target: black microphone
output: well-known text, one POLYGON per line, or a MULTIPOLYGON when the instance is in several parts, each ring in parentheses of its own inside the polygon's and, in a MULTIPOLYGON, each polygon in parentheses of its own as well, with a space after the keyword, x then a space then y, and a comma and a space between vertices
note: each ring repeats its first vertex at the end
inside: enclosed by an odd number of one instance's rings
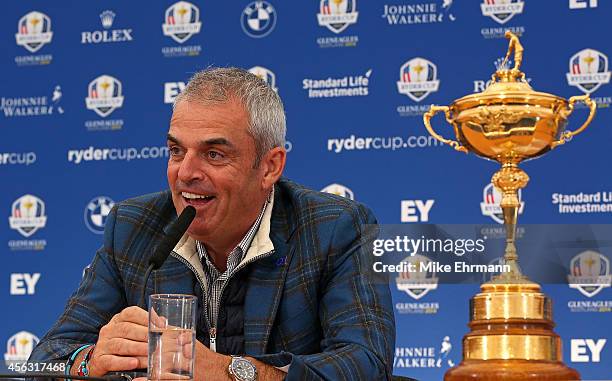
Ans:
POLYGON ((176 220, 169 226, 165 235, 155 250, 149 261, 149 265, 145 273, 143 287, 139 304, 143 309, 147 310, 147 307, 145 299, 146 289, 146 285, 151 272, 160 268, 167 258, 172 250, 182 237, 195 217, 196 211, 193 206, 187 206, 176 220))
POLYGON ((24 378, 31 379, 35 378, 54 379, 69 379, 76 380, 99 381, 130 381, 133 379, 128 375, 120 374, 101 377, 79 376, 71 375, 69 376, 64 373, 52 373, 32 372, 30 373, 0 374, 0 379, 20 379, 24 378))

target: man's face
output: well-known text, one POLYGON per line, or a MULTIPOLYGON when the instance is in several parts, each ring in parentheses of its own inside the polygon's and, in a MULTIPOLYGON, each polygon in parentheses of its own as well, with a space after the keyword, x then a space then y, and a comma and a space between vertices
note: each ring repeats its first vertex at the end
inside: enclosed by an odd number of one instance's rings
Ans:
POLYGON ((168 134, 168 145, 170 152, 167 174, 174 205, 179 215, 188 204, 194 206, 197 212, 196 217, 188 229, 188 234, 193 238, 213 246, 218 245, 222 246, 232 243, 240 234, 244 234, 254 221, 261 210, 266 193, 262 187, 262 174, 260 169, 253 168, 256 155, 254 139, 247 131, 248 117, 243 107, 233 101, 222 104, 205 104, 195 101, 184 101, 177 104, 173 113, 168 134))

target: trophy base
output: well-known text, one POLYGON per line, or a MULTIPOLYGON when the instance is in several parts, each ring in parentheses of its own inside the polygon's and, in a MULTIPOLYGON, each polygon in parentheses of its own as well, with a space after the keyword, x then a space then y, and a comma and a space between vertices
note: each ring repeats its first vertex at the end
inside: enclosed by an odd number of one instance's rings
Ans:
POLYGON ((463 361, 456 367, 449 370, 444 377, 444 381, 513 381, 536 380, 540 381, 557 380, 580 380, 580 374, 562 363, 561 338, 553 331, 554 325, 552 318, 552 302, 541 291, 539 285, 523 278, 514 282, 501 278, 481 285, 481 291, 470 300, 470 332, 463 337, 463 361))
POLYGON ((578 372, 566 366, 560 362, 521 360, 468 360, 461 363, 447 372, 444 377, 444 381, 537 381, 576 381, 580 380, 580 376, 578 372))

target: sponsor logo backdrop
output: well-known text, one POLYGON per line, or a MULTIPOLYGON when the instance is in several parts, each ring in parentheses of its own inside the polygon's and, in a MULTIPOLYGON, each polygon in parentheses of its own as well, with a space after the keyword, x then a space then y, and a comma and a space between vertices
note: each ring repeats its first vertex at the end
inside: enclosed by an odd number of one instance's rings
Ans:
MULTIPOLYGON (((106 215, 116 201, 165 188, 166 137, 172 102, 194 71, 211 65, 244 67, 269 82, 284 99, 288 120, 288 176, 304 184, 367 203, 382 223, 499 224, 499 193, 487 185, 497 165, 458 153, 428 137, 421 117, 431 104, 446 104, 466 94, 483 89, 508 45, 503 35, 507 28, 521 35, 526 52, 523 68, 535 89, 567 97, 588 92, 599 104, 598 114, 589 130, 548 156, 522 165, 532 179, 522 194, 521 223, 604 224, 612 223, 612 181, 609 148, 612 141, 612 121, 609 59, 612 45, 606 33, 612 3, 589 1, 488 0, 455 2, 451 0, 339 1, 161 1, 147 2, 48 0, 3 3, 0 19, 3 53, 0 58, 0 243, 3 316, 0 335, 5 361, 23 360, 56 319, 99 245, 106 215)), ((468 300, 477 290, 477 285, 438 284, 436 274, 391 276, 398 330, 394 373, 438 381, 449 367, 461 360, 461 337, 467 332, 468 300)), ((563 337, 565 361, 580 371, 585 379, 603 379, 612 374, 612 350, 609 346, 612 287, 592 286, 594 279, 609 285, 612 248, 574 229, 567 233, 581 245, 564 245, 568 282, 543 287, 554 299, 557 330, 563 337)), ((584 106, 575 111, 568 128, 577 128, 587 116, 584 106)), ((440 117, 433 122, 448 137, 451 130, 440 117)))

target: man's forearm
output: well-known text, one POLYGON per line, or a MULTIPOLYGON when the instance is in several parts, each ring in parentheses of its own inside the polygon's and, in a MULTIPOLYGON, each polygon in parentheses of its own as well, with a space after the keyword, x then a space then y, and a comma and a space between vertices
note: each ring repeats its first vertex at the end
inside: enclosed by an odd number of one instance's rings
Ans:
MULTIPOLYGON (((197 381, 219 380, 220 381, 234 381, 234 377, 229 374, 229 366, 232 360, 231 356, 213 352, 198 342, 196 345, 196 359, 194 377, 197 381)), ((273 366, 251 357, 245 356, 246 359, 253 363, 257 371, 257 380, 274 381, 285 379, 286 373, 278 369, 273 366)))

